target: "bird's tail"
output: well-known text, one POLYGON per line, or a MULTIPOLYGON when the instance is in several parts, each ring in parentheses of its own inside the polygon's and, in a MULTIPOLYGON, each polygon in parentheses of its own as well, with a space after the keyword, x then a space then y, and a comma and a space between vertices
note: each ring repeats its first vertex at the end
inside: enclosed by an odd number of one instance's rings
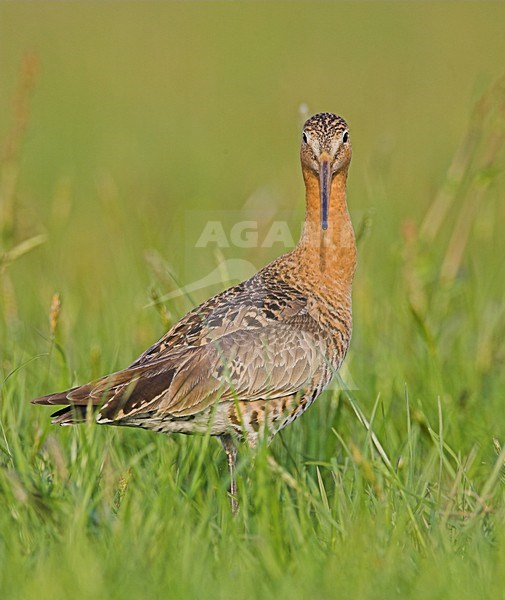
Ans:
POLYGON ((95 399, 86 394, 86 390, 82 389, 89 387, 89 383, 85 386, 78 386, 62 392, 55 393, 40 397, 31 400, 31 404, 48 405, 68 405, 58 410, 51 415, 53 424, 66 425, 72 425, 85 422, 89 411, 96 412, 99 407, 95 399), (73 394, 80 395, 87 395, 88 402, 84 404, 73 404, 73 394))

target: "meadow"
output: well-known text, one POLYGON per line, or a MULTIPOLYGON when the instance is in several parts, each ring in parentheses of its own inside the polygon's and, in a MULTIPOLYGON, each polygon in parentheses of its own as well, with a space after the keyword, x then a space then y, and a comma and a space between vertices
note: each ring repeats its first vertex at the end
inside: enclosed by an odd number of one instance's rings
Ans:
POLYGON ((491 2, 469 3, 301 3, 41 2, 0 2, 0 594, 2 598, 308 598, 505 598, 505 235, 505 145, 504 4, 491 2), (51 426, 49 409, 29 405, 30 398, 89 380, 127 365, 191 307, 287 250, 290 236, 265 244, 273 222, 282 221, 295 239, 305 210, 298 152, 303 115, 324 110, 343 114, 350 126, 353 149, 348 201, 358 240, 359 267, 354 285, 354 337, 341 377, 301 418, 256 453, 241 448, 238 469, 240 512, 235 520, 229 510, 227 463, 219 443, 208 437, 167 436, 90 424, 70 429, 51 426), (199 244, 207 223, 219 222, 227 242, 199 244), (232 234, 234 225, 252 221, 253 244, 244 244, 232 234))

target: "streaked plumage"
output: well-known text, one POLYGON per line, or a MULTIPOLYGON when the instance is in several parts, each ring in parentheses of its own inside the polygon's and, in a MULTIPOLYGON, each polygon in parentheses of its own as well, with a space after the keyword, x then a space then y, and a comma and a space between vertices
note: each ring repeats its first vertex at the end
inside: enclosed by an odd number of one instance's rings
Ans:
POLYGON ((211 298, 189 313, 126 369, 79 387, 33 400, 35 404, 66 405, 53 415, 53 423, 70 424, 82 421, 90 404, 97 411, 96 420, 101 424, 133 426, 166 433, 209 433, 222 437, 235 436, 255 445, 262 434, 269 438, 300 415, 322 391, 345 358, 351 335, 351 290, 356 254, 353 231, 346 205, 346 180, 351 150, 347 125, 341 117, 322 112, 308 120, 304 126, 301 153, 302 166, 307 192, 307 214, 301 239, 293 251, 276 259, 248 280, 211 298))

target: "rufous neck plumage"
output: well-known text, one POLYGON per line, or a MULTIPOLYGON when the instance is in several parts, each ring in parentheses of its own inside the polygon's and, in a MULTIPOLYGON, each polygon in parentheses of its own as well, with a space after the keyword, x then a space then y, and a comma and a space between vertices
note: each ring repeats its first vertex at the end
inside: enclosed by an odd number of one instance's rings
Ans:
POLYGON ((346 193, 347 167, 332 176, 328 213, 328 228, 323 230, 322 223, 320 183, 319 177, 309 169, 304 168, 303 173, 306 189, 306 213, 305 222, 300 240, 297 246, 297 250, 303 257, 304 261, 308 261, 309 267, 319 272, 322 279, 337 279, 343 283, 352 283, 356 264, 356 247, 354 233, 347 206, 346 193))

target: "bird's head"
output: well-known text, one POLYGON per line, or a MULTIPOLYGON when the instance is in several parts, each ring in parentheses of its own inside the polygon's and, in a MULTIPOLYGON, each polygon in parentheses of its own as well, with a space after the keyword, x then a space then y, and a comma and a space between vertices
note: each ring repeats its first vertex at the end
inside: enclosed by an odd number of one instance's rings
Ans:
POLYGON ((307 120, 304 125, 302 133, 301 154, 302 167, 306 173, 311 173, 318 177, 319 181, 321 208, 321 225, 323 230, 328 229, 328 212, 330 200, 331 183, 336 174, 347 169, 351 159, 352 151, 347 123, 342 117, 331 113, 318 113, 307 120))

